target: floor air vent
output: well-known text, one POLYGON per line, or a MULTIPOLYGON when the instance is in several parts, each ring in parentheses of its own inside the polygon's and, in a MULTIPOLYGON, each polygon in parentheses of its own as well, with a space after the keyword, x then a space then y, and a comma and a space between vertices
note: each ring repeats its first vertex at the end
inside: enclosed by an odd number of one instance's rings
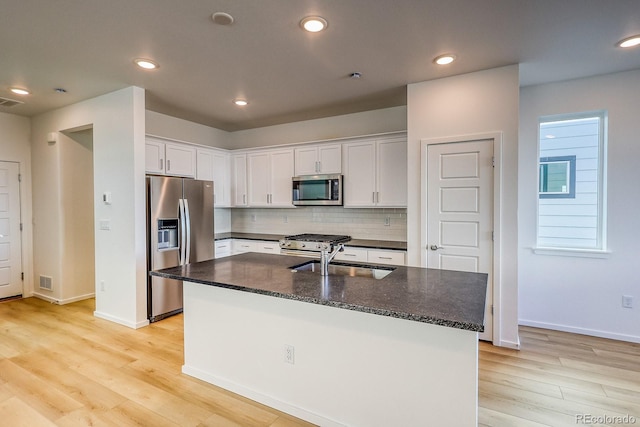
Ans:
POLYGON ((43 289, 51 291, 52 289, 52 278, 47 276, 42 276, 41 274, 40 279, 40 286, 39 284, 40 289, 43 289))
POLYGON ((19 104, 23 104, 23 102, 6 98, 0 97, 0 106, 7 107, 11 107, 19 104))

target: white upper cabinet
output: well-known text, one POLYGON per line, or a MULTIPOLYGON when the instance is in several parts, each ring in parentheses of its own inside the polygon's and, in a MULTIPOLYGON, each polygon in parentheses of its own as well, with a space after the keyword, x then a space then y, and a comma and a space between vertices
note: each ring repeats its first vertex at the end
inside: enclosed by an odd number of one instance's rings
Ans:
POLYGON ((343 198, 345 207, 407 207, 407 150, 406 137, 377 140, 368 140, 343 144, 344 188, 343 198))
POLYGON ((164 174, 165 154, 165 143, 153 139, 147 138, 145 142, 145 164, 146 173, 153 174, 164 174))
POLYGON ((243 207, 248 205, 247 182, 247 158, 246 154, 236 154, 231 156, 231 206, 243 207))
POLYGON ((327 144, 295 148, 295 176, 303 175, 326 174, 340 174, 342 170, 342 163, 341 159, 342 151, 340 144, 332 144, 328 145, 327 144))
POLYGON ((214 192, 214 207, 227 207, 231 206, 230 172, 230 155, 222 152, 214 151, 213 158, 213 170, 214 192))
POLYGON ((254 207, 292 207, 292 178, 294 174, 294 154, 293 149, 280 149, 265 151, 255 152, 247 154, 248 182, 248 205, 254 207))
POLYGON ((212 149, 197 148, 196 179, 210 181, 214 181, 214 207, 229 207, 231 202, 230 189, 230 157, 228 153, 212 149))
POLYGON ((196 149, 186 144, 173 143, 165 142, 159 139, 147 137, 145 143, 145 156, 146 172, 150 174, 160 174, 164 175, 188 177, 194 178, 196 173, 196 149))

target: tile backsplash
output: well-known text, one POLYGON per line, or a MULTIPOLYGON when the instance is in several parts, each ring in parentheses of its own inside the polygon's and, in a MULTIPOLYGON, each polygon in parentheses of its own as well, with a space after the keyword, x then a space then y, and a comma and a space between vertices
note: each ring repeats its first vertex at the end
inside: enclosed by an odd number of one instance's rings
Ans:
POLYGON ((407 233, 406 208, 368 208, 356 209, 331 206, 333 207, 300 207, 293 209, 259 209, 255 208, 215 209, 216 232, 232 231, 237 232, 281 234, 286 235, 304 233, 343 234, 362 239, 374 239, 396 241, 406 241, 407 233), (230 229, 227 229, 228 219, 227 215, 230 215, 230 229))

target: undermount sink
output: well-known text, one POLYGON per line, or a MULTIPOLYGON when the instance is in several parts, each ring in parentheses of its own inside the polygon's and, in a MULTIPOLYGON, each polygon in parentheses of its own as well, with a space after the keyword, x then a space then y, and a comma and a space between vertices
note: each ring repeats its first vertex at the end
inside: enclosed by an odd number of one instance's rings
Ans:
MULTIPOLYGON (((382 279, 395 270, 393 267, 379 266, 370 266, 354 264, 340 263, 330 263, 328 266, 328 272, 329 276, 334 275, 371 278, 376 279, 382 279)), ((295 266, 289 267, 292 272, 300 272, 304 271, 308 272, 321 273, 321 263, 315 259, 295 266)))

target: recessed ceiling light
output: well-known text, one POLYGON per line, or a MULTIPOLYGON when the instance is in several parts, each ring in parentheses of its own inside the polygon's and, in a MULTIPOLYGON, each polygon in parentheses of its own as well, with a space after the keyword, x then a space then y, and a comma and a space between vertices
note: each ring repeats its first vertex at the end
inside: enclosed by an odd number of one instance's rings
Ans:
POLYGON ((247 101, 243 99, 236 99, 233 101, 235 105, 240 106, 244 106, 248 105, 248 101, 247 101))
POLYGON ((303 29, 309 32, 319 32, 327 28, 328 22, 324 18, 317 16, 309 16, 301 20, 300 25, 303 29))
POLYGON ((362 76, 363 75, 359 72, 354 72, 348 75, 352 79, 360 79, 362 76))
POLYGON ((452 54, 446 54, 438 56, 434 59, 434 63, 438 64, 439 65, 446 65, 450 64, 456 60, 456 56, 452 54))
POLYGON ((223 12, 215 12, 217 13, 213 13, 211 17, 214 23, 221 25, 228 25, 233 24, 234 20, 233 16, 227 13, 223 12))
POLYGON ((28 95, 31 93, 27 90, 23 88, 13 87, 9 89, 12 92, 19 95, 28 95))
POLYGON ((139 66, 139 67, 147 70, 151 70, 159 68, 159 65, 155 62, 151 60, 142 58, 138 58, 134 60, 134 63, 139 66))
POLYGON ((640 45, 640 35, 636 35, 629 37, 622 40, 617 43, 616 46, 624 48, 628 48, 633 47, 640 45))

